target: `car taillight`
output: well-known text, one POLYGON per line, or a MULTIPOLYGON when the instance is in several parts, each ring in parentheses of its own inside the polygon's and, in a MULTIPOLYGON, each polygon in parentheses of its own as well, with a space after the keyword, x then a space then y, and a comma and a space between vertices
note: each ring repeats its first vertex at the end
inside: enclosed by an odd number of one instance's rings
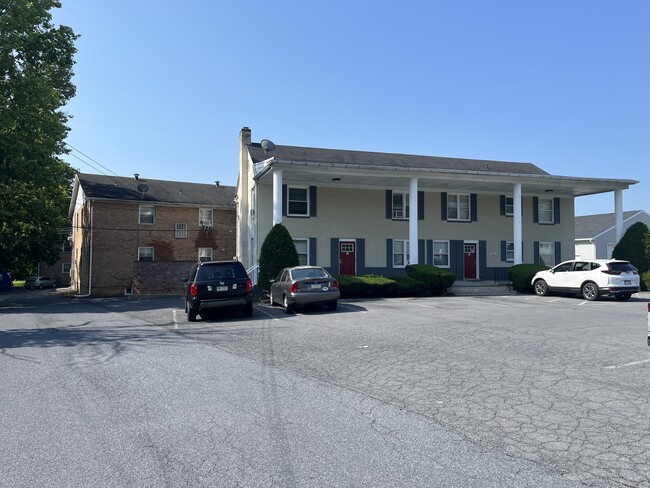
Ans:
POLYGON ((607 270, 602 270, 603 273, 610 275, 620 275, 621 273, 621 271, 616 271, 609 269, 605 269, 607 270))
POLYGON ((253 287, 252 282, 250 279, 247 279, 246 282, 246 292, 248 293, 252 292, 253 287))
POLYGON ((298 291, 298 285, 297 283, 293 283, 290 287, 289 291, 291 292, 289 293, 294 293, 298 291))
POLYGON ((192 283, 189 290, 191 295, 195 297, 198 295, 198 288, 196 284, 197 283, 192 283))
POLYGON ((338 281, 337 280, 333 280, 332 283, 332 287, 330 288, 334 289, 338 289, 339 287, 338 281))

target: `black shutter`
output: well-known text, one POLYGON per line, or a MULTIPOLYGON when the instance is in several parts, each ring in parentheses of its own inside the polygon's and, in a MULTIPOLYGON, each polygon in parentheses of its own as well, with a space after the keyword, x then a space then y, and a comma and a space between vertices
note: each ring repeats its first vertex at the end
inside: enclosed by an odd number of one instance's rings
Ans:
POLYGON ((392 190, 386 190, 385 195, 386 195, 385 199, 386 213, 385 219, 392 219, 392 190))
POLYGON ((534 264, 540 264, 539 247, 539 241, 534 241, 534 264))
POLYGON ((539 209, 538 205, 539 205, 538 201, 538 197, 533 197, 532 202, 533 200, 533 223, 538 223, 539 221, 539 209))
POLYGON ((557 241, 555 243, 555 263, 553 264, 557 264, 561 262, 562 262, 561 253, 561 242, 557 241))
POLYGON ((501 241, 501 260, 502 262, 506 262, 507 260, 507 242, 505 241, 501 241))
POLYGON ((287 207, 288 203, 287 200, 288 196, 288 192, 287 185, 282 185, 282 214, 283 216, 287 216, 287 207))
POLYGON ((419 239, 418 242, 418 262, 416 263, 410 263, 413 264, 425 264, 425 240, 423 239, 419 239))
POLYGON ((315 238, 309 238, 309 265, 317 265, 317 256, 316 258, 317 249, 316 245, 317 243, 317 239, 315 238))
POLYGON ((442 191, 441 196, 441 220, 446 222, 447 218, 447 193, 442 191))
POLYGON ((433 240, 429 239, 426 242, 426 247, 427 251, 426 258, 427 256, 426 264, 433 265, 433 240))
POLYGON ((332 274, 340 274, 339 249, 339 238, 330 238, 330 253, 331 265, 332 274))
POLYGON ((554 224, 560 224, 560 198, 555 198, 553 199, 554 211, 554 224))
POLYGON ((309 200, 310 204, 309 209, 309 216, 312 217, 316 217, 317 215, 317 187, 315 186, 310 186, 309 189, 309 200))
POLYGON ((418 205, 418 220, 424 220, 424 192, 422 191, 418 191, 418 199, 417 197, 418 205))
POLYGON ((506 195, 500 195, 500 215, 506 215, 506 195))
POLYGON ((470 195, 470 211, 471 221, 475 222, 476 220, 477 222, 477 194, 473 193, 471 194, 470 195))
POLYGON ((392 268, 393 266, 393 243, 392 239, 386 239, 386 267, 388 268, 392 268))
POLYGON ((356 271, 358 275, 366 274, 365 267, 365 238, 356 238, 356 265, 357 269, 356 271))

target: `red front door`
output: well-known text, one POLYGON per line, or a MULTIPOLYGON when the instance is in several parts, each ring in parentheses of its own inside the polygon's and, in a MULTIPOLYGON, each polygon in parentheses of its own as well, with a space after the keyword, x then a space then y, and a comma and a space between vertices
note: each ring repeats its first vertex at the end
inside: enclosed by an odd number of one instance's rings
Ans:
POLYGON ((356 242, 349 242, 343 241, 339 243, 339 253, 340 265, 339 267, 341 275, 356 275, 356 242))
POLYGON ((475 243, 464 243, 464 279, 476 279, 477 277, 476 267, 477 263, 477 256, 476 249, 477 247, 475 243))

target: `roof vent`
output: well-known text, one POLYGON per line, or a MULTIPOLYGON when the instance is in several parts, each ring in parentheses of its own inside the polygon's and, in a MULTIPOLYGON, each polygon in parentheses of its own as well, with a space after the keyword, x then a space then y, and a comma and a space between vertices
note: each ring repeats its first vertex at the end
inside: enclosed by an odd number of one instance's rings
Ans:
POLYGON ((220 187, 220 182, 221 181, 217 180, 215 182, 216 187, 220 187))
POLYGON ((134 176, 135 180, 139 180, 139 175, 140 177, 139 173, 135 173, 134 176))

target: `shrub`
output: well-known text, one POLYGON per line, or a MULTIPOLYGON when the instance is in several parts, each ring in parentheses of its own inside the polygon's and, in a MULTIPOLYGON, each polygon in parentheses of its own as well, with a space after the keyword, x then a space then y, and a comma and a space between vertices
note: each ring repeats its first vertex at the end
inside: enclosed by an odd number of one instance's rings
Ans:
POLYGON ((509 278, 513 285, 513 289, 522 293, 532 293, 533 289, 531 282, 534 275, 539 271, 549 269, 547 266, 535 264, 525 264, 514 265, 508 269, 508 274, 509 278))
POLYGON ((292 238, 287 229, 281 224, 275 224, 262 244, 259 261, 259 265, 258 286, 261 293, 268 293, 270 286, 270 280, 274 279, 281 270, 286 267, 295 266, 299 265, 299 258, 292 238))
POLYGON ((409 277, 423 284, 426 288, 426 295, 440 295, 447 291, 453 284, 456 278, 454 274, 447 270, 442 269, 435 266, 423 264, 406 265, 406 272, 409 277))
POLYGON ((641 274, 641 287, 642 291, 646 291, 650 290, 650 271, 646 271, 646 272, 641 274))
POLYGON ((612 258, 617 259, 626 260, 630 262, 642 273, 650 270, 650 231, 645 223, 641 222, 637 222, 628 228, 612 252, 612 258))
POLYGON ((360 276, 355 276, 341 275, 336 277, 339 284, 341 298, 375 298, 395 296, 398 286, 395 280, 381 276, 372 275, 360 276))

